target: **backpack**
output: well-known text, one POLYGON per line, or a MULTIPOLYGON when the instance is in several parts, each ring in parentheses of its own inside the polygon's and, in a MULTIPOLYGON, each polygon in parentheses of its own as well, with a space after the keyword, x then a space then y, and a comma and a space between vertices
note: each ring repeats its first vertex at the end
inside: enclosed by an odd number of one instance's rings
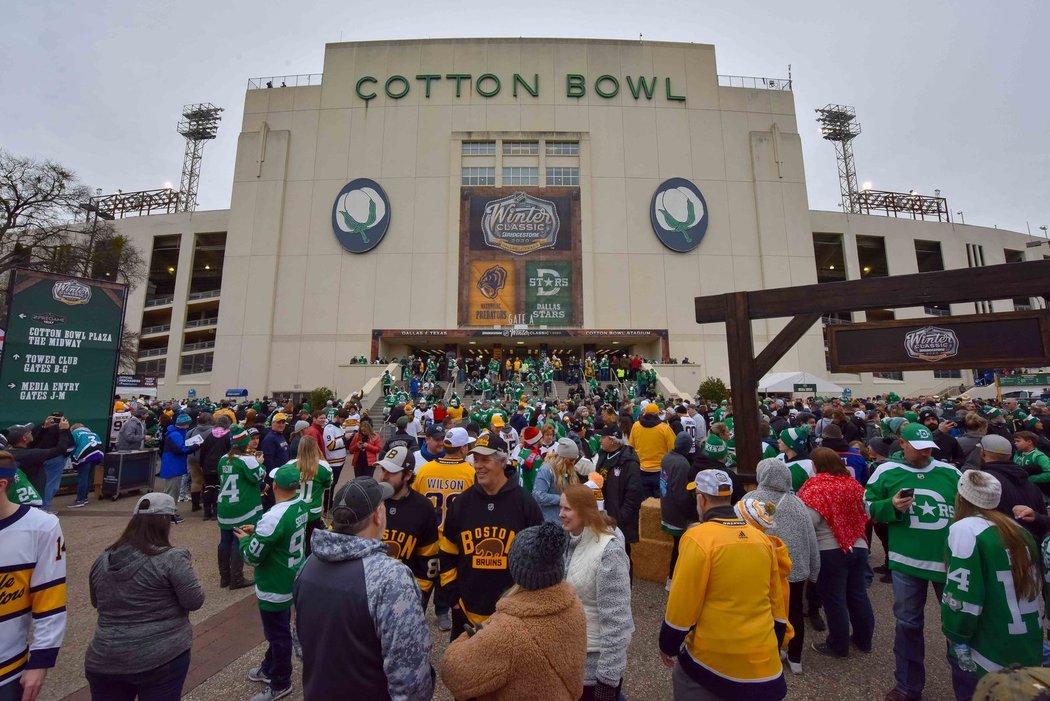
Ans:
POLYGON ((1050 669, 1038 667, 1006 667, 998 672, 988 673, 978 681, 973 699, 977 701, 1050 701, 1050 669))

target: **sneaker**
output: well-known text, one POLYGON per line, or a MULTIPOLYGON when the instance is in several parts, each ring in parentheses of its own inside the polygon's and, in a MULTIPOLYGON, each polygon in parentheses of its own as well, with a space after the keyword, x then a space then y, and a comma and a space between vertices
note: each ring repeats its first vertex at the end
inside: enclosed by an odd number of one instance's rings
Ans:
POLYGON ((180 495, 178 499, 178 502, 186 502, 190 501, 190 497, 187 495, 180 495))
POLYGON ((790 671, 794 674, 798 675, 802 674, 803 670, 802 663, 788 660, 788 664, 790 671))
POLYGON ((830 648, 826 643, 811 643, 811 648, 818 653, 825 656, 839 658, 845 658, 849 655, 841 655, 830 648))
POLYGON ((437 615, 437 623, 439 631, 447 632, 451 630, 452 624, 450 613, 446 611, 437 615))
POLYGON ((66 508, 73 509, 82 508, 87 506, 88 502, 87 499, 83 501, 76 501, 72 504, 66 508))
POLYGON ((271 680, 268 675, 263 672, 261 667, 252 667, 247 674, 247 679, 250 681, 269 684, 271 680))
POLYGON ((888 692, 884 697, 884 701, 921 701, 921 694, 917 695, 911 695, 895 687, 888 692))
POLYGON ((865 654, 869 654, 873 651, 870 643, 868 647, 861 647, 855 640, 851 640, 851 644, 854 649, 860 652, 865 654))
POLYGON ((290 694, 292 689, 291 684, 289 686, 281 690, 275 690, 270 686, 268 686, 258 693, 251 697, 250 701, 274 701, 290 694))
POLYGON ((890 571, 887 565, 881 565, 872 568, 873 572, 880 574, 888 574, 890 571))
POLYGON ((672 584, 672 580, 671 578, 667 578, 665 585, 665 590, 666 592, 670 592, 672 584))
POLYGON ((185 519, 178 515, 174 515, 172 518, 172 522, 177 525, 180 524, 184 523, 185 519))

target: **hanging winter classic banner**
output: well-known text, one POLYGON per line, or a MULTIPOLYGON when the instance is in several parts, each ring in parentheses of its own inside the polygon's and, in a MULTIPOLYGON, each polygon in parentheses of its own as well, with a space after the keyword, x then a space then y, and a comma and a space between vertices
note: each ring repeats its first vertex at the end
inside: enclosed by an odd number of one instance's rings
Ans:
POLYGON ((367 178, 358 178, 345 185, 338 194, 333 205, 332 220, 333 231, 341 246, 348 251, 354 253, 365 253, 376 247, 381 241, 389 228, 391 213, 390 203, 384 190, 377 182, 367 178))
POLYGON ((650 209, 651 224, 654 232, 662 244, 669 249, 678 252, 689 252, 697 247, 706 233, 708 218, 706 202, 701 192, 692 182, 683 178, 672 178, 660 184, 654 194, 650 209))

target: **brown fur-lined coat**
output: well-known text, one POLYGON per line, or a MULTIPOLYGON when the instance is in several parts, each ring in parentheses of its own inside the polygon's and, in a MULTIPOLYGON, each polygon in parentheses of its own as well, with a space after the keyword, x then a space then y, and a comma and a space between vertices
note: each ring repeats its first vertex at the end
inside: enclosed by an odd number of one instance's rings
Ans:
POLYGON ((582 607, 572 586, 564 581, 553 587, 534 591, 522 591, 498 600, 495 612, 485 623, 481 631, 469 638, 465 633, 451 643, 444 656, 441 669, 442 680, 457 699, 477 699, 485 701, 576 701, 582 695, 586 652, 586 624, 582 607))

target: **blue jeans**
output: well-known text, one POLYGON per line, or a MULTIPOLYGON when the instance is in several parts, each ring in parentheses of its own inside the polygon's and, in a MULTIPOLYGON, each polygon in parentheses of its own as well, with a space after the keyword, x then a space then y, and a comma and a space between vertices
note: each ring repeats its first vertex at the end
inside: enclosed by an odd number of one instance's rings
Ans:
POLYGON ((961 669, 956 660, 951 654, 947 654, 948 660, 951 671, 953 691, 954 690, 957 701, 971 701, 974 697, 979 678, 976 672, 968 672, 961 669))
POLYGON ((95 461, 88 463, 82 463, 77 467, 78 477, 76 497, 76 502, 86 502, 90 491, 94 469, 99 461, 95 461))
POLYGON ((643 499, 651 497, 661 498, 660 479, 660 472, 649 472, 641 471, 641 482, 643 495, 643 499))
POLYGON ((291 658, 293 650, 293 645, 291 631, 291 607, 281 611, 268 611, 260 609, 261 618, 265 637, 269 644, 263 661, 261 665, 261 671, 271 680, 270 687, 278 691, 288 688, 291 684, 292 665, 291 658))
POLYGON ((828 629, 826 644, 835 653, 844 656, 849 653, 850 633, 851 625, 853 630, 852 639, 861 650, 867 651, 871 650, 875 619, 866 586, 866 573, 868 569, 868 549, 855 547, 849 554, 838 548, 820 551, 821 566, 817 586, 826 617, 828 629))
POLYGON ((226 529, 220 528, 220 542, 218 546, 218 555, 220 562, 228 562, 234 548, 239 548, 239 543, 232 529, 226 529))
POLYGON ((44 463, 44 468, 46 480, 44 492, 42 495, 42 505, 44 510, 50 510, 52 500, 60 486, 63 471, 67 459, 65 455, 47 459, 44 463))
POLYGON ((926 679, 924 663, 925 652, 923 631, 924 623, 924 611, 927 598, 928 585, 932 583, 938 602, 943 592, 944 583, 934 582, 897 571, 892 571, 892 583, 894 602, 893 609, 896 620, 894 647, 896 688, 910 695, 918 697, 923 691, 926 679))
POLYGON ((108 674, 86 671, 86 678, 89 683, 92 701, 134 701, 137 695, 138 701, 179 701, 190 663, 191 651, 186 649, 182 654, 152 670, 134 674, 108 674))

